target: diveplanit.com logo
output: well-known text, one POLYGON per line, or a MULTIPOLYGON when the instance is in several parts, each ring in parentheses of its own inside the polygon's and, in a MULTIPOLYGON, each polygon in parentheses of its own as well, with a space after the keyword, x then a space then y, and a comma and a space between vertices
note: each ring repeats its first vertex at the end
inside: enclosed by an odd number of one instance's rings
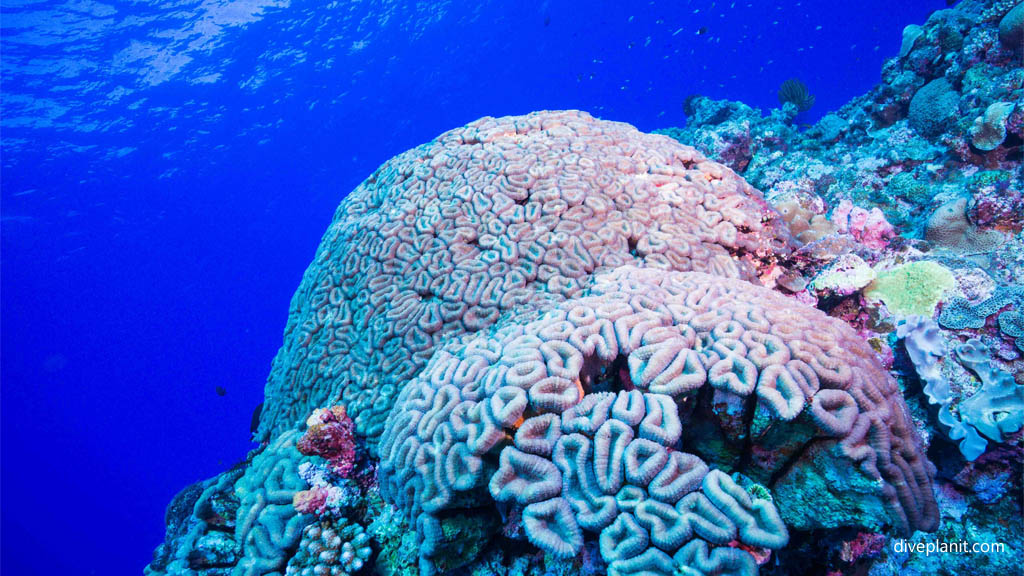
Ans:
POLYGON ((894 552, 901 553, 923 554, 927 556, 931 554, 992 554, 1005 553, 1009 551, 1008 546, 1004 543, 957 541, 942 541, 936 540, 911 542, 904 539, 894 539, 893 544, 894 552))

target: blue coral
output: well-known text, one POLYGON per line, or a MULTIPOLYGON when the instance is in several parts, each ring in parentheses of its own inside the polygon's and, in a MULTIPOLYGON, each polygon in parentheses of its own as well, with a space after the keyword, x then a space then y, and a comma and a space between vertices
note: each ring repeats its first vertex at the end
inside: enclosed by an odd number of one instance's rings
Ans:
POLYGON ((948 329, 958 330, 967 329, 979 329, 985 326, 987 318, 998 313, 1004 308, 1011 306, 1015 309, 1002 312, 999 316, 999 326, 1002 333, 1014 339, 1017 347, 1024 352, 1024 286, 1013 285, 999 287, 990 297, 976 304, 972 304, 969 300, 962 298, 954 298, 944 305, 938 320, 939 324, 948 329))

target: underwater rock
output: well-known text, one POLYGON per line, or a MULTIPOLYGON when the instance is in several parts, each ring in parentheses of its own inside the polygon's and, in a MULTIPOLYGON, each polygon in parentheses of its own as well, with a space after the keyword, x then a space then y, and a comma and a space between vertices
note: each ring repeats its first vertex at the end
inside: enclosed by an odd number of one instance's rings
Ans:
POLYGON ((999 24, 999 41, 1006 47, 1013 50, 1020 51, 1024 48, 1024 4, 1019 4, 1007 13, 1001 20, 999 24))

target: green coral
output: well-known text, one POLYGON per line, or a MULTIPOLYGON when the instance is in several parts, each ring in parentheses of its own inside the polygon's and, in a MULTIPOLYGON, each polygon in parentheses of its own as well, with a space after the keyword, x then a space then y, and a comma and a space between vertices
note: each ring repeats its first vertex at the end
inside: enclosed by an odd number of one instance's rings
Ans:
POLYGON ((878 273, 875 279, 865 292, 865 296, 873 300, 881 300, 892 313, 903 316, 913 315, 932 316, 944 292, 957 285, 954 277, 948 269, 933 261, 917 261, 878 273))
POLYGON ((921 205, 927 203, 931 198, 932 194, 928 184, 919 180, 910 172, 903 172, 893 175, 887 185, 885 190, 889 199, 893 197, 902 199, 916 205, 921 205))
POLYGON ((974 193, 986 187, 1011 180, 1009 172, 1001 170, 988 170, 986 171, 980 171, 970 178, 968 185, 969 190, 974 193))
POLYGON ((754 483, 746 487, 747 493, 755 500, 764 500, 772 503, 774 500, 769 489, 761 484, 754 483))

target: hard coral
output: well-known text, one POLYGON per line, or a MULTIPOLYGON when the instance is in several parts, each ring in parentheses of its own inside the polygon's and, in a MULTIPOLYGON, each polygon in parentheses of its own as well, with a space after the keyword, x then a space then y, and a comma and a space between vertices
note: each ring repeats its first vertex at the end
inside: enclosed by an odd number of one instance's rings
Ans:
POLYGON ((1019 4, 1007 13, 1001 20, 999 26, 999 38, 1002 44, 1011 50, 1020 51, 1023 49, 1022 44, 1024 44, 1024 4, 1019 4))
POLYGON ((1006 126, 1007 120, 1016 107, 1010 102, 996 102, 987 107, 983 115, 976 118, 970 132, 973 146, 982 151, 993 151, 1002 144, 1006 138, 1007 134, 1006 126))
POLYGON ((304 530, 302 539, 297 552, 289 561, 284 576, 350 576, 360 571, 373 554, 370 545, 370 536, 362 526, 342 518, 332 521, 324 520, 310 525, 304 530))
POLYGON ((315 407, 343 400, 360 433, 373 445, 400 388, 424 366, 441 340, 488 328, 508 309, 524 310, 578 295, 596 270, 628 264, 663 270, 706 271, 725 277, 754 279, 760 262, 773 260, 789 251, 791 239, 779 217, 753 188, 730 170, 663 136, 644 134, 625 124, 597 120, 582 112, 541 112, 519 117, 485 118, 449 132, 384 164, 342 202, 292 303, 283 346, 276 357, 268 382, 259 435, 266 439, 301 422, 315 407))
POLYGON ((864 293, 870 299, 883 301, 890 312, 901 316, 920 315, 931 318, 944 292, 956 286, 956 281, 953 275, 948 269, 933 261, 915 261, 880 273, 864 293))
POLYGON ((910 103, 908 122, 913 128, 926 137, 936 137, 946 131, 952 124, 958 111, 958 95, 949 81, 944 78, 940 78, 927 84, 917 91, 910 103))
MULTIPOLYGON (((787 540, 774 503, 750 499, 720 468, 744 466, 744 473, 787 495, 775 498, 779 508, 798 507, 803 478, 822 478, 817 463, 802 464, 804 451, 840 463, 858 491, 848 502, 836 485, 825 490, 854 514, 833 516, 830 525, 893 525, 904 531, 935 528, 937 516, 930 485, 933 474, 897 388, 878 365, 871 350, 845 325, 766 289, 699 273, 668 273, 625 267, 600 275, 585 294, 548 310, 534 320, 511 318, 487 334, 440 348, 424 371, 401 392, 381 442, 381 489, 414 519, 424 550, 433 550, 440 520, 464 505, 462 495, 487 488, 495 501, 521 509, 526 532, 533 544, 555 555, 576 555, 590 532, 598 535, 609 572, 631 573, 643 566, 653 574, 671 574, 670 554, 711 544, 713 557, 733 538, 753 547, 779 548, 787 540)), ((788 520, 799 526, 810 521, 791 514, 788 520)), ((682 554, 694 569, 702 562, 682 554)), ((429 574, 432 558, 424 556, 429 574)))
POLYGON ((293 505, 294 496, 306 486, 296 469, 303 458, 295 447, 299 432, 292 430, 279 436, 254 458, 234 488, 240 500, 235 538, 244 553, 232 574, 239 576, 259 576, 285 567, 289 556, 299 544, 303 531, 315 518, 311 515, 299 513, 293 505))
POLYGON ((975 254, 989 251, 1001 245, 1005 240, 1004 235, 996 230, 982 230, 969 221, 966 216, 967 198, 959 198, 939 206, 926 223, 925 238, 938 246, 963 255, 975 254))
POLYGON ((876 207, 869 210, 855 206, 848 200, 843 200, 835 209, 830 220, 837 226, 840 233, 848 233, 868 248, 874 250, 883 250, 896 235, 895 229, 886 219, 882 211, 876 207))

